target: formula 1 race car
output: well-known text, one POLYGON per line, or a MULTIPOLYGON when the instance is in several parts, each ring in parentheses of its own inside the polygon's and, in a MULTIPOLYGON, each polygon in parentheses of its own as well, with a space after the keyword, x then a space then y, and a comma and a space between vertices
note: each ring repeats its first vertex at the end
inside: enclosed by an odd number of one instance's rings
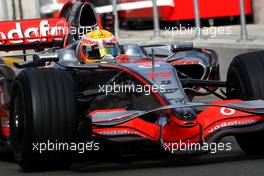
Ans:
MULTIPOLYGON (((217 64, 214 68, 212 63, 218 63, 216 57, 212 57, 209 50, 195 49, 186 45, 175 45, 171 47, 172 54, 164 59, 160 57, 141 57, 149 48, 156 49, 161 56, 165 46, 158 46, 138 47, 138 58, 135 53, 126 60, 104 58, 102 62, 81 65, 76 63, 75 52, 71 49, 52 49, 39 53, 35 53, 32 60, 14 63, 15 69, 2 64, 0 68, 1 72, 1 106, 0 110, 1 124, 1 148, 11 148, 19 165, 26 171, 33 171, 68 168, 72 161, 74 152, 80 144, 85 144, 87 151, 113 152, 117 150, 124 153, 133 151, 133 146, 140 146, 142 150, 149 145, 173 154, 188 154, 209 152, 202 150, 189 151, 176 150, 174 145, 200 144, 200 145, 216 143, 225 136, 234 135, 243 150, 248 154, 263 154, 263 142, 260 140, 263 136, 264 125, 263 120, 264 106, 263 95, 263 53, 251 53, 235 57, 230 66, 226 82, 205 78, 212 78, 217 71, 217 64), (192 102, 193 95, 206 95, 212 92, 224 100, 206 103, 192 102), (219 87, 226 87, 227 92, 225 97, 214 90, 219 87), (198 77, 200 63, 206 70, 202 78, 198 77), (208 93, 200 93, 199 89, 205 89, 208 93), (207 66, 201 63, 210 63, 207 66), (195 76, 200 79, 191 78, 195 76), (175 62, 174 66, 171 62, 175 62)), ((135 50, 135 45, 121 45, 124 51, 135 50)))
MULTIPOLYGON (((76 58, 76 50, 71 46, 77 43, 80 37, 75 35, 59 36, 49 35, 35 36, 31 35, 35 22, 30 25, 30 21, 21 21, 21 23, 16 22, 16 29, 7 31, 1 31, 0 46, 1 51, 33 49, 38 52, 32 54, 12 55, 2 57, 0 69, 0 145, 3 150, 12 150, 19 165, 26 171, 37 171, 53 169, 64 169, 69 167, 76 153, 86 151, 88 156, 94 152, 102 155, 115 152, 125 154, 139 150, 145 151, 146 148, 153 147, 171 154, 192 154, 210 152, 210 148, 204 149, 203 146, 218 143, 224 136, 234 135, 242 149, 248 154, 264 154, 264 144, 261 139, 264 135, 264 93, 262 89, 264 85, 264 52, 246 54, 235 57, 229 68, 226 81, 220 81, 219 74, 219 64, 217 56, 213 50, 193 48, 192 43, 184 44, 148 46, 140 46, 133 44, 124 44, 119 46, 120 53, 129 56, 122 59, 106 56, 99 62, 80 64, 76 58), (211 94, 216 96, 222 100, 210 102, 196 102, 194 98, 198 96, 205 96, 211 94), (195 149, 178 150, 181 146, 195 144, 195 149), (218 88, 223 88, 219 93, 218 88)), ((89 5, 83 2, 71 6, 67 6, 68 10, 62 11, 74 13, 79 9, 88 9, 89 5)), ((76 25, 73 15, 66 15, 68 25, 76 25)), ((40 28, 45 26, 43 22, 40 28)))

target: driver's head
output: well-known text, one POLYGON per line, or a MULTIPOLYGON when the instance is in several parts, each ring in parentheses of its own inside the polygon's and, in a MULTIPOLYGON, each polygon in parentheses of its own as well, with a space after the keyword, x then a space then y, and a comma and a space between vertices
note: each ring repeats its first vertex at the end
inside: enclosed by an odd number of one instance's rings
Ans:
POLYGON ((119 52, 118 43, 116 37, 110 32, 105 30, 99 29, 91 32, 85 35, 83 39, 81 40, 79 45, 77 49, 77 56, 79 60, 82 64, 93 62, 97 62, 101 60, 104 56, 109 55, 115 57, 117 56, 119 52))

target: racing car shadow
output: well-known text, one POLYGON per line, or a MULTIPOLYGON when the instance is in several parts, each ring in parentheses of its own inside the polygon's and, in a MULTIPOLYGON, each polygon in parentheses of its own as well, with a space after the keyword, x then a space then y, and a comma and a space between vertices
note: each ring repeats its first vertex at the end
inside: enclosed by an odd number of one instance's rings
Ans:
POLYGON ((151 153, 148 157, 147 155, 140 157, 119 158, 119 162, 117 158, 111 160, 106 161, 108 162, 78 162, 73 165, 71 169, 72 172, 83 173, 90 173, 88 172, 94 173, 98 172, 117 171, 124 171, 138 169, 158 168, 179 167, 184 167, 198 165, 205 165, 221 163, 226 162, 240 161, 253 160, 257 160, 264 159, 264 156, 249 156, 244 154, 241 150, 236 142, 232 141, 234 147, 231 151, 227 152, 225 151, 214 154, 210 153, 202 155, 190 156, 167 156, 155 154, 151 153))
POLYGON ((79 163, 73 166, 71 169, 72 172, 85 173, 94 172, 94 173, 98 172, 119 171, 132 170, 139 169, 156 168, 177 167, 184 167, 198 165, 204 165, 215 164, 219 163, 236 161, 247 160, 252 160, 263 159, 264 157, 262 156, 251 157, 243 155, 239 155, 241 156, 235 156, 231 157, 229 156, 217 158, 218 157, 213 157, 209 158, 210 156, 206 158, 200 159, 170 159, 142 160, 134 160, 133 162, 129 163, 95 163, 79 163))
POLYGON ((14 160, 13 153, 11 152, 2 152, 1 150, 0 155, 0 161, 5 162, 11 163, 15 163, 15 158, 14 160))
MULTIPOLYGON (((78 159, 73 165, 69 171, 75 173, 96 173, 112 171, 126 171, 138 169, 166 168, 175 167, 185 167, 199 165, 206 165, 230 162, 236 161, 257 160, 263 160, 264 156, 248 156, 243 153, 236 142, 232 139, 231 139, 233 146, 232 151, 226 152, 227 151, 219 152, 215 154, 210 154, 210 153, 202 155, 190 156, 185 156, 165 155, 158 153, 152 153, 146 154, 142 156, 133 156, 119 157, 107 158, 103 156, 103 158, 96 161, 87 161, 84 156, 83 159, 78 159)), ((6 153, 0 152, 0 162, 11 163, 15 163, 12 153, 6 153)))

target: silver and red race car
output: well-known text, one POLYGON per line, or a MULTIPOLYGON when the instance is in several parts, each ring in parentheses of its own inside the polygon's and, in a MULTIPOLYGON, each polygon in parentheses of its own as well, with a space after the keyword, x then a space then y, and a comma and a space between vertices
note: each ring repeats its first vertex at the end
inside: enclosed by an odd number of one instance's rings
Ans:
POLYGON ((262 52, 245 54, 235 57, 229 68, 226 81, 219 81, 219 65, 216 53, 211 50, 193 48, 192 44, 177 44, 170 46, 140 46, 133 44, 120 45, 120 53, 128 57, 104 57, 101 62, 85 64, 78 63, 74 46, 82 38, 78 35, 60 33, 56 34, 46 30, 48 23, 54 31, 58 26, 98 27, 97 18, 91 23, 81 19, 90 19, 96 16, 90 3, 76 2, 65 7, 61 14, 61 18, 32 20, 9 22, 2 22, 0 29, 0 50, 4 51, 33 49, 38 52, 31 54, 14 55, 7 57, 2 57, 0 68, 0 96, 1 100, 0 113, 0 145, 2 149, 12 150, 19 165, 26 171, 36 171, 54 169, 64 169, 70 166, 76 153, 81 145, 87 154, 95 152, 99 155, 104 155, 115 152, 125 154, 135 149, 144 151, 148 147, 155 147, 176 157, 180 154, 193 154, 210 152, 210 148, 204 149, 203 145, 217 144, 223 137, 231 135, 235 136, 242 149, 248 154, 263 154, 264 118, 264 89, 264 57, 262 52), (196 102, 194 98, 198 96, 205 96, 211 94, 216 96, 221 100, 210 102, 196 102), (184 145, 196 145, 195 149, 179 150, 184 145), (218 88, 223 88, 219 93, 218 88))

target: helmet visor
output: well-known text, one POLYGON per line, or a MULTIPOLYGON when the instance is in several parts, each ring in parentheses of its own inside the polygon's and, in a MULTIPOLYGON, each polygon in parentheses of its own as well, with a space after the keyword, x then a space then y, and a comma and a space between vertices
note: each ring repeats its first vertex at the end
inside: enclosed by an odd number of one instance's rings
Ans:
POLYGON ((89 46, 83 46, 83 51, 85 54, 87 59, 94 59, 98 60, 102 58, 107 55, 113 55, 111 56, 115 57, 117 56, 119 51, 118 46, 117 44, 99 44, 101 45, 89 46))

